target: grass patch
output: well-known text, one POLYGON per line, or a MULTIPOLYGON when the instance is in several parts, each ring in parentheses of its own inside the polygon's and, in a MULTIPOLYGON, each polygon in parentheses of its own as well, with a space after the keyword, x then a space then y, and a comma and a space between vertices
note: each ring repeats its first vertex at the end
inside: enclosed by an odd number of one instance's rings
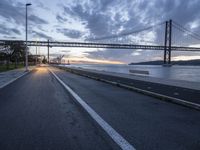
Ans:
POLYGON ((5 64, 0 64, 0 72, 3 72, 15 69, 22 68, 24 67, 24 64, 19 64, 18 63, 17 68, 15 68, 15 64, 10 64, 8 69, 7 70, 7 65, 5 64))

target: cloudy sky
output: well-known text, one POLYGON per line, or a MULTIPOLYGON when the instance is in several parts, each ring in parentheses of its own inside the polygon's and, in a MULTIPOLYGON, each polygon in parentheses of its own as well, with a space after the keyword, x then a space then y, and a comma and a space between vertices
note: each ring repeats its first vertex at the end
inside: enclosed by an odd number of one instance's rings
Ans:
MULTIPOLYGON (((29 40, 46 40, 48 39, 58 41, 81 41, 113 35, 141 29, 171 19, 177 22, 188 29, 196 33, 200 33, 200 0, 28 0, 0 0, 0 39, 24 39, 25 21, 25 3, 29 2, 33 4, 28 8, 29 28, 29 40)), ((98 49, 63 48, 51 48, 51 57, 64 54, 66 59, 71 59, 83 61, 112 62, 116 63, 118 62, 122 62, 126 63, 154 59, 159 59, 163 56, 162 52, 157 52, 138 50, 120 50, 98 49)), ((140 43, 144 40, 151 43, 155 43, 158 41, 162 43, 163 35, 158 30, 165 30, 163 25, 160 29, 152 30, 139 35, 134 35, 133 39, 140 43)), ((179 53, 174 59, 182 58, 186 59, 197 58, 196 54, 189 54, 188 58, 185 53, 179 53)), ((46 49, 42 48, 39 48, 41 54, 46 54, 46 49)), ((33 54, 36 48, 31 48, 33 54)))

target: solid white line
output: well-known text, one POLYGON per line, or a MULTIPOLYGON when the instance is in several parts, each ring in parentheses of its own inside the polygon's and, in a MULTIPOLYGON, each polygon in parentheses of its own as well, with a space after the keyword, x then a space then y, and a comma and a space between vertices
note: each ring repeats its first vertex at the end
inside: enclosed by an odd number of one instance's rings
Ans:
POLYGON ((28 72, 30 71, 26 72, 16 78, 15 78, 10 81, 9 81, 1 86, 0 85, 0 89, 10 84, 20 78, 28 73, 30 73, 28 72))
POLYGON ((49 70, 54 76, 64 87, 75 99, 85 110, 103 129, 115 142, 117 144, 122 148, 120 149, 127 150, 135 150, 135 148, 127 141, 114 129, 104 120, 86 103, 67 85, 52 71, 49 68, 49 70))

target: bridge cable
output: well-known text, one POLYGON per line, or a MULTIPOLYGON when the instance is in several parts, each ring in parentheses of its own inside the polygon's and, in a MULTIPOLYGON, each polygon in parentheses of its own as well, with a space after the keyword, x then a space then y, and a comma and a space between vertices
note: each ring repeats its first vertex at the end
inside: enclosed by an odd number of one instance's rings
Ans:
POLYGON ((159 26, 164 24, 166 22, 161 22, 159 23, 154 25, 141 29, 131 31, 125 32, 115 35, 113 35, 102 37, 90 39, 87 40, 93 41, 104 40, 108 39, 119 38, 125 36, 127 36, 133 34, 142 32, 153 28, 156 26, 159 26))

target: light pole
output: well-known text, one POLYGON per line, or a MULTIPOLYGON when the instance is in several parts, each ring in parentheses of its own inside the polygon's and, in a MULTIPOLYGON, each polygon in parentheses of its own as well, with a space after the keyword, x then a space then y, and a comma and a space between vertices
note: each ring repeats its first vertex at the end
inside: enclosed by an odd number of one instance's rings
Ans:
POLYGON ((28 71, 28 53, 27 40, 28 37, 27 32, 28 28, 27 30, 28 22, 28 18, 27 11, 27 7, 31 5, 31 3, 26 3, 26 55, 25 59, 26 63, 26 71, 28 71))
POLYGON ((37 67, 37 38, 36 40, 36 63, 35 61, 37 67))

